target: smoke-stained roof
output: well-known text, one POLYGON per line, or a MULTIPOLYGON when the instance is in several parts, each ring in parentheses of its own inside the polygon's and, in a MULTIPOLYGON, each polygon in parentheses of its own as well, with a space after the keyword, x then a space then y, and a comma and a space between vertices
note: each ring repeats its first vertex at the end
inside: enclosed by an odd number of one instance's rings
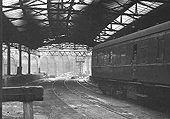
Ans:
POLYGON ((4 42, 19 43, 24 45, 32 49, 36 49, 43 46, 52 44, 69 43, 79 44, 86 45, 92 47, 100 43, 122 35, 140 30, 145 28, 165 21, 170 20, 169 15, 167 15, 170 8, 170 0, 11 0, 3 0, 3 11, 4 19, 3 23, 4 29, 4 42), (162 15, 163 11, 165 16, 161 18, 157 18, 158 15, 162 15), (149 17, 154 15, 155 19, 151 18, 149 17), (152 19, 152 22, 148 24, 148 23, 152 19))

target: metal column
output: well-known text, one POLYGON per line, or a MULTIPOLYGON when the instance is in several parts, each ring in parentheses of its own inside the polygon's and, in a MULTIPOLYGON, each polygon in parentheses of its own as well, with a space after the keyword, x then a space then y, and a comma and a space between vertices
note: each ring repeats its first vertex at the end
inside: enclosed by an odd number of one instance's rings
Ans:
POLYGON ((17 74, 20 75, 22 74, 22 55, 21 44, 19 44, 19 66, 17 70, 17 74))
POLYGON ((7 48, 8 46, 7 57, 7 75, 10 75, 11 71, 11 67, 10 54, 10 43, 8 41, 7 48))
POLYGON ((2 39, 2 35, 3 31, 1 30, 3 30, 2 26, 3 22, 2 17, 2 0, 0 0, 0 59, 1 57, 0 64, 0 117, 2 117, 2 41, 3 43, 2 39))
POLYGON ((40 55, 37 57, 39 58, 38 69, 38 73, 41 73, 40 64, 40 55))
POLYGON ((88 60, 90 60, 90 56, 87 56, 87 75, 91 74, 90 73, 90 68, 89 70, 90 66, 89 65, 90 61, 88 60))
POLYGON ((30 48, 28 51, 28 74, 32 73, 31 72, 31 59, 30 48))

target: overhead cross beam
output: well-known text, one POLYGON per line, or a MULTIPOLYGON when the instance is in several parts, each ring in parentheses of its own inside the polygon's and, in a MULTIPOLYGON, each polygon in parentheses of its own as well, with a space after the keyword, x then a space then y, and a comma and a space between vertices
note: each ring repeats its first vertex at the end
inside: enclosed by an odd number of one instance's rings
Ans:
POLYGON ((71 0, 70 5, 68 10, 68 14, 66 18, 66 23, 67 21, 66 27, 67 31, 66 35, 68 35, 69 26, 69 22, 71 14, 71 10, 73 9, 74 1, 75 0, 71 0))

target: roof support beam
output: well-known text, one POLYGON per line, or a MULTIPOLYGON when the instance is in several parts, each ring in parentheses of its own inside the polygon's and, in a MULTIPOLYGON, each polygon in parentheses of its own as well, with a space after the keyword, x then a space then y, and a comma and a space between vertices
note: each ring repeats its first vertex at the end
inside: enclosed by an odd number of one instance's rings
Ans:
POLYGON ((68 12, 67 19, 66 18, 67 24, 66 26, 67 32, 66 34, 68 35, 69 22, 71 15, 71 10, 73 9, 74 1, 75 0, 71 0, 71 1, 68 12))

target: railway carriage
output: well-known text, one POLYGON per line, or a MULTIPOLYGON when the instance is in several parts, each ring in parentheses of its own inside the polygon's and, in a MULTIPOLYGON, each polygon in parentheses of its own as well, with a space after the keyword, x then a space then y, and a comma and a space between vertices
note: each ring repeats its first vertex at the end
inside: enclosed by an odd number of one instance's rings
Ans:
POLYGON ((150 101, 162 103, 167 103, 170 99, 170 21, 163 23, 147 29, 139 31, 135 33, 115 39, 109 41, 98 45, 93 48, 92 61, 92 80, 98 83, 99 89, 105 94, 109 94, 113 96, 122 97, 128 98, 136 100, 150 101))

